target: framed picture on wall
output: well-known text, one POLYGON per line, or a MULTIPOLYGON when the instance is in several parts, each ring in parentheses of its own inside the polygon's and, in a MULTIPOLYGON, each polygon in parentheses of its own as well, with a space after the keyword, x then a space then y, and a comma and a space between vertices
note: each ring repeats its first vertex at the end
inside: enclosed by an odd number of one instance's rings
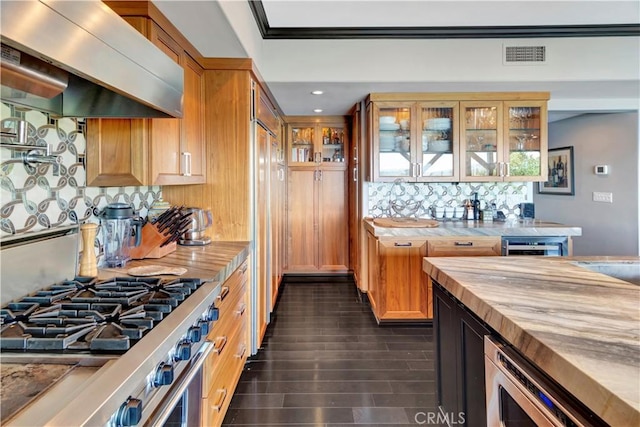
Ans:
POLYGON ((543 194, 570 195, 575 195, 574 178, 574 170, 573 147, 563 147, 548 150, 548 176, 546 182, 539 182, 538 193, 543 194))

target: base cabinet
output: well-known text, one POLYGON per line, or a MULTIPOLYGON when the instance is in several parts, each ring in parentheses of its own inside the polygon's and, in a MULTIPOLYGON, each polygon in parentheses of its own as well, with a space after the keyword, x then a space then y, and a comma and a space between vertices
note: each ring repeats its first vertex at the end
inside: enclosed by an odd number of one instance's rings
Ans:
POLYGON ((219 311, 219 320, 215 322, 212 329, 207 337, 214 347, 203 366, 203 383, 201 412, 202 425, 211 426, 220 426, 223 420, 238 382, 248 354, 248 340, 247 329, 249 312, 247 302, 248 261, 244 262, 224 283, 215 304, 219 311))
POLYGON ((484 365, 484 336, 492 334, 491 330, 463 307, 461 303, 440 286, 436 281, 433 286, 434 334, 436 349, 435 361, 436 373, 436 391, 438 404, 442 411, 461 423, 458 424, 470 427, 487 427, 486 416, 486 400, 484 365))
POLYGON ((427 241, 423 239, 399 239, 389 240, 380 238, 376 239, 369 233, 369 247, 371 251, 369 257, 369 267, 374 270, 369 274, 369 298, 376 318, 379 322, 389 320, 424 321, 432 318, 429 284, 428 278, 422 272, 422 260, 427 254, 427 241))

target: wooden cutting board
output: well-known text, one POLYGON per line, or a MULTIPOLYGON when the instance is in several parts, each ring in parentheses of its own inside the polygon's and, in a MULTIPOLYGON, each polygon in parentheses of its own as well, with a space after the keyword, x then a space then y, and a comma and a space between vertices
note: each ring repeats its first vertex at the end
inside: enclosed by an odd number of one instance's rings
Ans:
POLYGON ((145 276, 168 275, 181 275, 187 272, 187 268, 177 267, 172 267, 156 265, 148 265, 146 266, 134 267, 127 270, 127 274, 134 276, 145 276))
POLYGON ((395 228, 434 228, 439 226, 438 221, 430 219, 421 219, 423 218, 413 219, 389 218, 374 218, 373 222, 376 226, 395 228))

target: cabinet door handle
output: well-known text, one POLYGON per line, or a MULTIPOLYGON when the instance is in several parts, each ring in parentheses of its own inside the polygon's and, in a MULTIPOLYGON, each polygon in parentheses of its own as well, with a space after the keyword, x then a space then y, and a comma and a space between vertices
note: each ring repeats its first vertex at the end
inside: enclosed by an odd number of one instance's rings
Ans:
POLYGON ((319 172, 319 179, 317 180, 322 181, 323 179, 323 171, 321 170, 317 172, 319 172))
POLYGON ((510 164, 506 162, 504 163, 505 169, 505 175, 503 176, 510 176, 510 164))
POLYGON ((238 309, 237 308, 236 312, 238 316, 242 316, 244 313, 246 308, 246 304, 242 303, 238 309))
POLYGON ((473 246, 473 242, 469 241, 470 242, 459 242, 458 241, 454 242, 455 247, 456 246, 469 247, 473 246))
POLYGON ((216 398, 214 401, 214 405, 213 403, 212 408, 218 412, 220 412, 226 398, 227 394, 227 389, 218 389, 216 392, 216 398))
POLYGON ((357 179, 357 167, 354 167, 353 170, 353 181, 355 182, 359 181, 357 179))
POLYGON ((419 177, 423 176, 422 175, 422 164, 418 163, 416 163, 417 168, 417 172, 416 176, 419 177))
POLYGON ((221 289, 220 293, 217 297, 217 298, 219 301, 223 301, 225 299, 229 292, 229 287, 227 286, 223 286, 221 289))
POLYGON ((358 149, 357 144, 355 147, 354 145, 354 150, 353 161, 356 162, 358 161, 358 157, 357 150, 358 149))
POLYGON ((314 159, 315 163, 320 164, 321 164, 322 158, 322 153, 320 152, 315 152, 314 155, 314 159))
POLYGON ((246 345, 243 345, 242 349, 239 352, 236 356, 237 358, 242 359, 246 351, 246 345))
POLYGON ((398 242, 394 242, 394 246, 399 247, 411 247, 412 245, 412 243, 410 242, 406 242, 402 243, 398 242))
POLYGON ((227 337, 225 336, 220 336, 215 339, 214 343, 214 347, 212 351, 220 355, 225 347, 227 342, 227 337))
POLYGON ((184 160, 183 171, 183 176, 191 176, 192 169, 191 166, 191 153, 187 152, 183 152, 182 155, 184 160))

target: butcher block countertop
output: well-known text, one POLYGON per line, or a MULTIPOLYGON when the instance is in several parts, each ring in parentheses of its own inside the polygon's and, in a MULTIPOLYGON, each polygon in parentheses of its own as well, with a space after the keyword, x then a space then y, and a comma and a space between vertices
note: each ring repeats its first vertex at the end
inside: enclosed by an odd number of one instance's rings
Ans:
POLYGON ((578 236, 582 235, 582 228, 557 223, 538 220, 521 220, 501 222, 495 222, 467 221, 463 220, 457 221, 439 221, 438 227, 406 227, 407 221, 402 221, 402 227, 385 227, 375 224, 371 218, 364 218, 364 227, 376 237, 433 237, 456 236, 578 236))
POLYGON ((178 245, 176 251, 161 258, 155 259, 131 260, 122 268, 99 269, 99 278, 103 279, 118 276, 127 276, 127 270, 136 267, 155 265, 159 266, 187 268, 186 272, 180 276, 167 275, 162 277, 170 278, 183 277, 198 278, 209 281, 224 282, 240 265, 249 255, 249 242, 226 242, 214 241, 210 244, 203 246, 182 246, 178 245))
POLYGON ((588 258, 528 257, 452 257, 448 258, 423 258, 423 270, 512 345, 610 425, 621 426, 640 425, 640 286, 580 267, 573 262, 640 262, 639 257, 592 257, 588 258))

